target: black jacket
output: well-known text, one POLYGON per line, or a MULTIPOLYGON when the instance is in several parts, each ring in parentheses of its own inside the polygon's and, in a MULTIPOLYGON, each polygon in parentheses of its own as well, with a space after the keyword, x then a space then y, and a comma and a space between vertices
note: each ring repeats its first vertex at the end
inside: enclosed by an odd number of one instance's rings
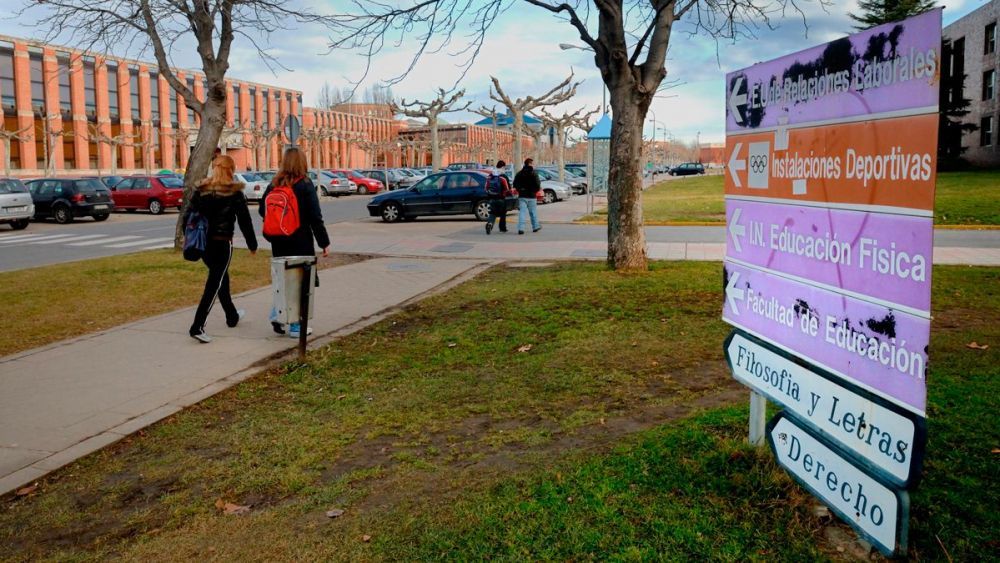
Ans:
POLYGON ((250 250, 256 250, 258 245, 245 196, 242 192, 243 184, 237 183, 219 185, 207 183, 203 183, 196 188, 189 203, 189 209, 197 211, 203 215, 208 221, 208 228, 207 235, 209 239, 223 239, 232 240, 237 222, 250 250))
MULTIPOLYGON (((303 178, 292 186, 297 199, 300 222, 300 228, 288 237, 275 237, 270 241, 272 248, 272 256, 276 257, 295 256, 315 256, 316 248, 313 243, 314 239, 321 249, 330 246, 330 239, 324 224, 315 186, 308 178, 303 178)), ((259 210, 260 216, 264 217, 266 207, 265 202, 274 185, 269 185, 262 196, 259 210)))
POLYGON ((525 198, 532 199, 536 198, 537 194, 541 189, 541 182, 539 177, 532 166, 524 166, 516 175, 514 179, 514 187, 518 192, 519 198, 525 198))

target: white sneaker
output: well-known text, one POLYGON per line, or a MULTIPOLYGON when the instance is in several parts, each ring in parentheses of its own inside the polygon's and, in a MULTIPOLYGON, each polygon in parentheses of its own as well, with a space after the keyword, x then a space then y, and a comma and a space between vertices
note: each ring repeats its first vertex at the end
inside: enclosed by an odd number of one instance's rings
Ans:
POLYGON ((206 344, 212 342, 212 338, 202 331, 201 333, 190 335, 195 339, 202 343, 206 344))
MULTIPOLYGON (((299 323, 292 323, 289 327, 288 334, 290 338, 299 338, 301 332, 299 323)), ((313 334, 313 328, 308 326, 307 332, 307 336, 313 334)))

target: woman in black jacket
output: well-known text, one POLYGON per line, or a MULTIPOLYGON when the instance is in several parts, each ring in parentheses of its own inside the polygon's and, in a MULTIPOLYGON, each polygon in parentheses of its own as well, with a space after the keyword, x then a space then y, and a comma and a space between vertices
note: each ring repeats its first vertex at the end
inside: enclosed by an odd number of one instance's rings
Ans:
MULTIPOLYGON (((316 252, 315 242, 322 250, 322 256, 327 257, 329 252, 330 239, 324 224, 316 189, 308 176, 308 165, 305 155, 297 148, 289 148, 284 154, 279 170, 262 196, 259 211, 261 218, 265 217, 267 197, 275 186, 291 185, 296 198, 299 216, 299 228, 290 235, 268 238, 272 248, 272 257, 301 256, 314 256, 316 252)), ((284 326, 274 318, 272 311, 271 325, 277 333, 284 334, 284 326)), ((298 337, 298 323, 292 323, 288 334, 294 338, 298 337)))
POLYGON ((213 159, 211 176, 198 184, 189 204, 189 210, 200 212, 208 221, 206 248, 202 258, 209 270, 208 278, 190 330, 190 336, 203 343, 209 343, 212 339, 206 334, 204 329, 207 318, 217 297, 226 315, 227 326, 235 327, 245 312, 236 308, 230 294, 228 270, 233 251, 232 242, 237 222, 252 255, 256 253, 257 243, 245 196, 242 191, 244 184, 232 181, 235 165, 232 157, 221 155, 213 159))

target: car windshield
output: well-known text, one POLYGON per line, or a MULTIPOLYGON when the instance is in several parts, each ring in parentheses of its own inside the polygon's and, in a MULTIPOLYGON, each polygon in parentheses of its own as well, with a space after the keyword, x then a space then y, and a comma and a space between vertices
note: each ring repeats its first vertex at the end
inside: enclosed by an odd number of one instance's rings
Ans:
POLYGON ((369 178, 368 173, 363 172, 358 170, 351 170, 351 175, 355 177, 365 178, 369 178))
POLYGON ((161 177, 160 180, 163 185, 168 188, 183 188, 183 179, 175 177, 161 177))
POLYGON ((0 182, 0 194, 19 193, 28 193, 28 189, 20 180, 14 179, 2 179, 0 182))
POLYGON ((410 177, 414 177, 415 175, 414 173, 406 169, 399 169, 395 171, 404 176, 410 177))
POLYGON ((106 188, 100 181, 85 179, 76 181, 76 186, 81 193, 96 193, 101 190, 106 188))
POLYGON ((249 172, 244 172, 240 175, 247 181, 261 181, 262 179, 257 175, 253 173, 249 172))
POLYGON ((551 174, 548 170, 542 169, 536 169, 537 172, 540 177, 544 180, 549 180, 553 179, 551 174))
POLYGON ((334 172, 328 172, 331 176, 339 178, 346 178, 348 177, 346 173, 337 171, 332 171, 334 172))

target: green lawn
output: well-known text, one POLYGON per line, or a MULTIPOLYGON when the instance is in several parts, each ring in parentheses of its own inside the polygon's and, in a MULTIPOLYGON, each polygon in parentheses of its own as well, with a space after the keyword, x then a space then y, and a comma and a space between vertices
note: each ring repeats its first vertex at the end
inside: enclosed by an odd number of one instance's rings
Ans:
MULTIPOLYGON (((723 176, 717 175, 663 181, 643 193, 644 220, 648 223, 725 222, 723 176)), ((935 225, 1000 225, 1000 171, 975 171, 971 172, 948 172, 939 174, 936 191, 935 225)), ((582 218, 581 221, 606 221, 607 209, 602 209, 592 215, 582 218)))
MULTIPOLYGON (((720 346, 729 329, 719 320, 721 269, 718 263, 656 263, 649 274, 619 275, 596 264, 566 264, 540 269, 500 268, 310 354, 308 362, 275 368, 51 475, 27 496, 0 499, 0 559, 261 560, 578 560, 705 559, 795 561, 840 558, 844 526, 812 515, 815 502, 775 466, 768 453, 745 446, 747 392, 726 372, 720 346), (250 506, 246 515, 226 515, 216 504, 250 506), (334 520, 324 514, 333 507, 346 511, 334 520)), ((994 449, 1000 445, 1000 427, 994 417, 1000 405, 1000 268, 935 267, 935 313, 929 400, 929 443, 924 482, 912 497, 911 550, 915 559, 945 560, 942 544, 955 561, 998 557, 1000 474, 994 449), (991 345, 986 351, 966 347, 971 340, 991 345)))
MULTIPOLYGON (((0 330, 0 357, 24 350, 102 330, 197 304, 204 286, 207 270, 203 264, 187 261, 176 251, 164 249, 0 273, 0 301, 5 307, 4 315, 16 330, 0 330)), ((236 249, 230 266, 231 288, 233 294, 268 285, 270 281, 270 253, 264 250, 252 257, 247 250, 236 249)), ((320 261, 321 267, 329 267, 360 259, 354 256, 335 255, 320 261)))

